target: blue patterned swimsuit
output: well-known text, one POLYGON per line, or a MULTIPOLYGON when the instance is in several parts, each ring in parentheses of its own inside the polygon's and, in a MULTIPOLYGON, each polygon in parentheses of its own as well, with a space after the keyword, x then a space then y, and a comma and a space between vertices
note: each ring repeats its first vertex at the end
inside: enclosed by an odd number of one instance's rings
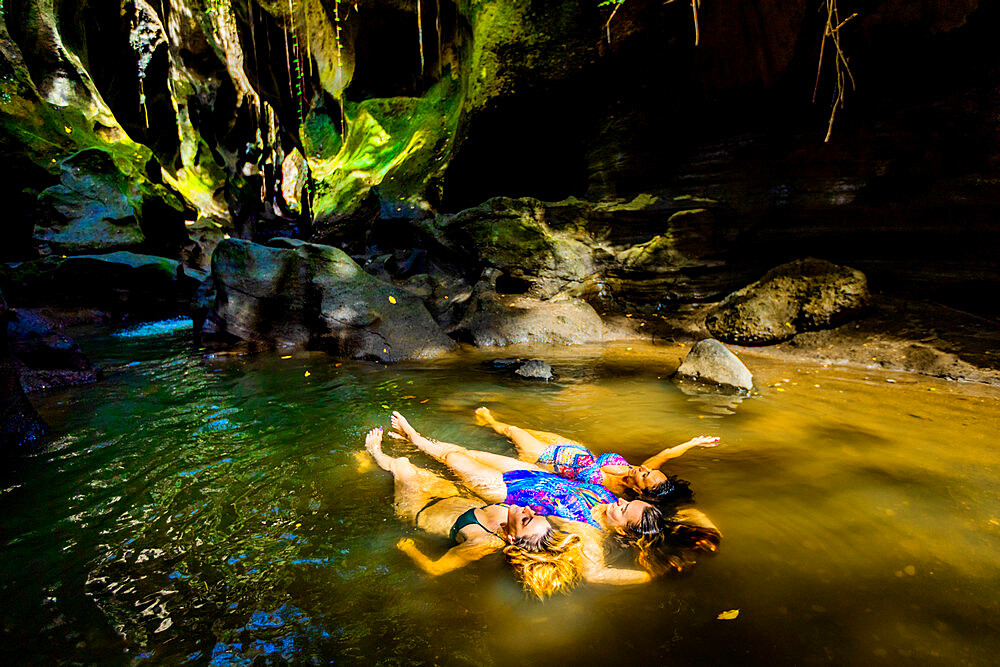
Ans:
POLYGON ((630 465, 623 457, 615 453, 607 453, 597 457, 588 449, 582 446, 574 444, 562 444, 548 446, 538 458, 538 463, 551 466, 556 474, 562 477, 592 484, 601 484, 604 479, 600 468, 605 465, 630 465))
POLYGON ((568 479, 547 472, 528 470, 516 470, 502 474, 507 487, 506 503, 529 507, 538 514, 556 516, 566 519, 584 522, 599 528, 600 524, 591 516, 591 509, 597 505, 616 502, 618 497, 602 486, 568 479))

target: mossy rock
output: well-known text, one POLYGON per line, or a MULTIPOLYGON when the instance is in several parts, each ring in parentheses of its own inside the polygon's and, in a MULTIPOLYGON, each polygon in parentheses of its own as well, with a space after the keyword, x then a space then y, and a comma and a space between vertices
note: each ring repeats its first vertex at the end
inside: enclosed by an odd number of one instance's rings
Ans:
POLYGON ((420 300, 402 289, 380 281, 364 272, 349 256, 337 248, 290 239, 274 239, 266 246, 236 239, 226 239, 219 244, 213 256, 212 272, 217 294, 205 328, 205 334, 226 334, 246 340, 277 346, 313 347, 350 357, 383 361, 434 357, 452 349, 456 344, 439 329, 420 300))
POLYGON ((556 232, 545 223, 547 205, 535 199, 498 197, 453 215, 441 216, 424 224, 424 228, 442 245, 483 268, 494 268, 509 276, 527 282, 530 296, 547 298, 559 294, 577 296, 583 293, 584 281, 598 270, 593 250, 587 242, 587 237, 572 230, 556 232))
POLYGON ((729 295, 706 316, 706 327, 717 338, 726 342, 747 345, 767 345, 787 339, 800 332, 833 327, 854 317, 870 305, 866 276, 860 271, 821 260, 809 258, 781 265, 769 271, 760 280, 729 295))

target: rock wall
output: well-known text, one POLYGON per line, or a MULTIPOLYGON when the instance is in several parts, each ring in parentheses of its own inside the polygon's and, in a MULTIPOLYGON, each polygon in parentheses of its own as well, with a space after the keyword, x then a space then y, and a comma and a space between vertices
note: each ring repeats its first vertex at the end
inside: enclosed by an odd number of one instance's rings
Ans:
POLYGON ((866 271, 874 288, 899 288, 982 311, 984 297, 1000 282, 996 212, 1000 166, 1000 54, 991 46, 1000 8, 977 0, 942 3, 838 1, 841 41, 853 76, 828 143, 824 143, 835 86, 830 58, 816 72, 827 16, 806 0, 705 2, 694 18, 689 4, 627 0, 615 12, 594 2, 447 0, 428 2, 308 0, 175 0, 114 3, 7 0, 0 18, 0 169, 17 212, 2 252, 7 260, 125 250, 169 256, 205 270, 215 245, 227 236, 263 241, 278 235, 333 244, 356 253, 409 249, 415 237, 447 247, 463 246, 462 234, 485 235, 475 224, 477 206, 494 197, 584 200, 586 212, 546 204, 573 223, 549 225, 554 246, 537 255, 554 266, 518 269, 479 246, 464 270, 470 286, 488 264, 548 295, 567 291, 557 281, 579 284, 574 294, 613 293, 626 302, 658 306, 719 296, 784 261, 813 254, 866 271), (387 241, 376 229, 396 219, 422 223, 405 238, 387 241), (627 207, 642 192, 659 205, 627 207))

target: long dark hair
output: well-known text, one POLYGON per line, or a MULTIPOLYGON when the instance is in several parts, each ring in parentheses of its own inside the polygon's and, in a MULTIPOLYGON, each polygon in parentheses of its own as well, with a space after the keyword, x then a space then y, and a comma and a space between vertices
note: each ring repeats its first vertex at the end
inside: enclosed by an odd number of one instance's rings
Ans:
POLYGON ((703 513, 690 507, 681 509, 676 508, 665 513, 661 530, 655 533, 637 539, 633 542, 636 549, 636 563, 652 575, 657 576, 673 571, 683 572, 691 568, 695 563, 699 553, 710 553, 716 551, 722 537, 721 533, 703 513))
POLYGON ((669 475, 666 480, 655 487, 651 487, 635 493, 639 499, 661 506, 675 504, 680 502, 693 500, 693 493, 690 488, 690 483, 679 478, 675 475, 669 475))

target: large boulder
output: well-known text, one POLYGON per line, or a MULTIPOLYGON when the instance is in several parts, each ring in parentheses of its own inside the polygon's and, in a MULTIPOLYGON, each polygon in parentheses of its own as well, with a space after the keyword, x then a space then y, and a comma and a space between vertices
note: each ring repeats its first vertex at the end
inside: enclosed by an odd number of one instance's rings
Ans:
POLYGON ((351 357, 384 361, 434 357, 455 348, 455 343, 442 332, 419 299, 404 290, 380 281, 364 272, 347 254, 336 248, 289 239, 274 239, 266 246, 236 239, 226 239, 219 244, 213 256, 212 269, 217 294, 203 331, 209 334, 228 334, 245 340, 280 346, 308 346, 351 357))
POLYGON ((61 182, 43 191, 39 199, 51 207, 57 214, 39 223, 35 230, 35 239, 46 244, 55 252, 70 253, 101 251, 138 247, 146 240, 136 215, 141 208, 142 194, 137 183, 131 181, 117 169, 109 153, 92 148, 78 153, 62 161, 61 182))
POLYGON ((604 339, 606 328, 598 313, 586 302, 573 298, 565 298, 554 300, 541 300, 523 296, 506 296, 487 289, 476 292, 464 317, 451 333, 480 347, 509 345, 522 343, 575 344, 598 342, 604 339))
POLYGON ((760 280, 729 295, 707 315, 705 323, 709 331, 716 337, 727 342, 746 345, 766 345, 782 341, 800 332, 830 328, 850 319, 869 306, 870 298, 865 275, 860 271, 821 260, 810 258, 781 265, 767 272, 760 280))
POLYGON ((28 306, 58 304, 106 309, 118 315, 160 316, 185 310, 192 295, 207 273, 183 266, 178 260, 126 251, 108 253, 45 258, 28 262, 10 263, 0 267, 0 282, 15 302, 28 306))
POLYGON ((752 390, 753 386, 752 374, 738 358, 720 342, 714 339, 703 339, 694 345, 674 375, 674 380, 690 380, 717 385, 727 388, 748 391, 752 390))
POLYGON ((90 361, 72 339, 59 332, 46 317, 35 311, 23 309, 10 309, 6 331, 23 389, 29 392, 96 382, 100 377, 100 372, 90 361))
POLYGON ((15 364, 9 352, 7 341, 7 329, 8 311, 4 299, 0 295, 0 456, 8 456, 32 452, 40 446, 42 436, 47 432, 47 427, 28 400, 23 391, 15 364))
POLYGON ((483 269, 495 269, 501 273, 501 292, 526 294, 538 298, 548 298, 556 295, 579 296, 583 294, 587 278, 598 272, 610 257, 610 253, 596 252, 590 236, 573 228, 555 229, 547 223, 547 203, 529 198, 495 197, 478 206, 467 209, 453 215, 444 215, 421 223, 434 240, 453 254, 483 269))

